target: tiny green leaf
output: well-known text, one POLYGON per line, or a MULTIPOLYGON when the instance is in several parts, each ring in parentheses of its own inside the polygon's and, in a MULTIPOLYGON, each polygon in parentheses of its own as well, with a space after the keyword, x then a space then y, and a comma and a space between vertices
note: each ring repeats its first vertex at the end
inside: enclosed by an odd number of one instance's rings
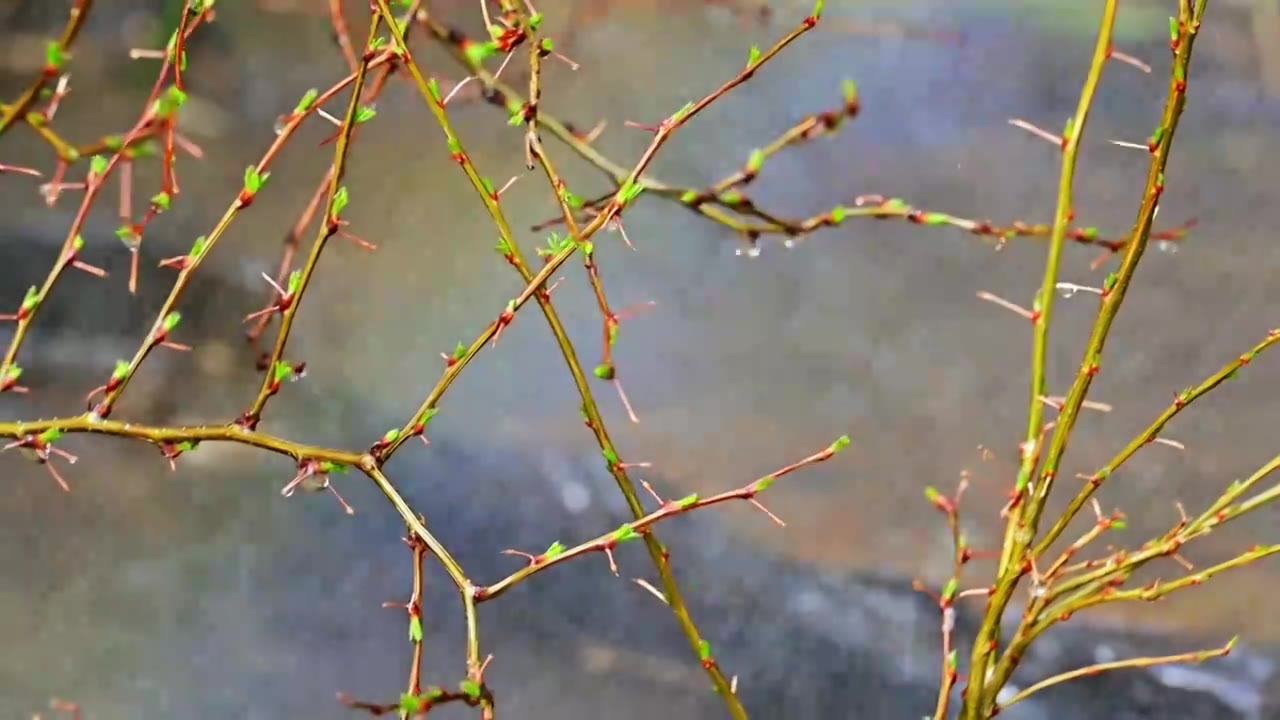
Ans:
POLYGON ((615 531, 612 536, 612 540, 616 543, 621 543, 639 538, 638 534, 630 524, 624 524, 615 531))
POLYGON ((40 301, 40 294, 37 286, 30 286, 25 295, 21 306, 22 310, 29 312, 35 309, 40 301))
POLYGON ((1175 42, 1178 40, 1180 29, 1178 20, 1174 17, 1169 17, 1168 22, 1170 42, 1175 42))
POLYGON ((313 106, 319 95, 317 88, 311 88, 304 94, 295 107, 295 114, 302 114, 308 112, 313 106))
POLYGON ((816 0, 811 16, 815 19, 820 18, 824 8, 824 0, 816 0))
POLYGON ((46 47, 46 56, 45 65, 52 70, 56 71, 61 68, 66 59, 65 52, 61 44, 55 41, 50 41, 46 47))
POLYGON ((286 287, 286 291, 288 295, 293 296, 301 288, 302 274, 301 270, 293 270, 288 279, 286 287))
POLYGON ((170 332, 175 329, 181 320, 181 313, 174 311, 168 314, 164 319, 162 325, 165 332, 170 332))
POLYGON ((605 448, 602 452, 603 457, 605 458, 610 467, 611 467, 619 462, 619 458, 616 452, 611 448, 605 448))
POLYGON ((954 576, 948 580, 943 589, 941 595, 944 600, 951 600, 955 595, 958 589, 958 581, 954 576))
POLYGON ((758 492, 768 489, 776 480, 776 476, 771 475, 767 475, 757 480, 754 484, 754 490, 758 492))
POLYGON ((376 110, 373 106, 360 106, 357 111, 354 120, 355 124, 361 124, 370 120, 377 115, 376 110))
POLYGON ((438 82, 433 76, 427 82, 428 91, 432 98, 434 100, 438 103, 442 102, 442 97, 438 82))
POLYGON ((698 643, 698 652, 700 660, 705 661, 711 658, 711 647, 708 641, 704 639, 700 639, 698 643))
POLYGON ((417 614, 410 617, 409 630, 409 634, 410 640, 414 643, 421 643, 423 638, 423 628, 421 620, 417 614))
POLYGON ((843 435, 834 442, 829 448, 830 452, 837 453, 849 445, 851 441, 848 435, 843 435))
POLYGON ((466 346, 464 346, 462 342, 458 342, 454 350, 453 355, 454 360, 459 360, 465 357, 467 350, 466 346))
POLYGON ((46 444, 54 442, 62 437, 63 433, 60 429, 55 428, 51 428, 46 430, 39 435, 39 439, 46 444))
POLYGON ((1109 527, 1112 529, 1121 530, 1127 528, 1127 521, 1122 519, 1112 520, 1109 527))
POLYGON ((552 559, 562 554, 566 548, 563 544, 558 541, 552 543, 542 555, 543 559, 552 559))
POLYGON ((401 693, 398 705, 398 709, 407 713, 412 713, 420 710, 420 702, 416 695, 409 693, 401 693))
POLYGON ((153 110, 155 114, 161 117, 167 117, 171 115, 183 105, 187 99, 187 94, 182 90, 176 86, 170 86, 166 90, 153 104, 153 110))
POLYGON ((191 250, 189 252, 188 256, 194 259, 203 253, 207 243, 207 237, 202 235, 197 238, 193 243, 191 250))
POLYGON ((160 192, 150 198, 150 203, 156 208, 161 211, 166 211, 170 209, 171 205, 171 196, 165 192, 160 192))
POLYGON ((333 196, 331 213, 336 219, 349 203, 349 192, 346 186, 340 186, 333 196))
POLYGON ((474 680, 468 679, 460 682, 459 687, 461 691, 472 701, 477 701, 481 695, 481 686, 474 680))
POLYGON ((256 194, 263 186, 269 173, 263 174, 254 166, 247 166, 244 177, 244 190, 246 194, 252 195, 256 194))
POLYGON ((619 191, 619 199, 622 206, 628 205, 638 197, 645 189, 642 183, 633 181, 628 178, 623 184, 619 191))
POLYGON ((292 375, 294 371, 292 366, 285 362, 277 361, 274 367, 273 376, 274 380, 278 381, 282 381, 292 375))
POLYGON ((664 124, 671 125, 675 125, 681 123, 689 114, 693 110, 696 105, 692 102, 688 102, 679 110, 668 119, 664 124))
POLYGON ((843 206, 835 206, 830 212, 830 216, 833 224, 837 225, 842 224, 847 217, 847 209, 843 206))
POLYGON ((761 55, 761 51, 759 47, 753 44, 749 51, 748 64, 747 62, 748 67, 754 66, 759 62, 761 55))
POLYGON ((722 203, 731 206, 736 206, 742 203, 744 199, 741 193, 736 191, 731 190, 720 193, 718 200, 722 203))
POLYGON ((90 172, 96 176, 100 176, 104 174, 107 168, 108 164, 107 158, 101 155, 96 155, 91 158, 90 165, 90 172))
POLYGON ((859 96, 857 83, 851 79, 845 79, 843 82, 843 93, 846 106, 850 106, 856 104, 859 96))
POLYGON ((123 359, 119 359, 115 362, 115 366, 112 375, 112 379, 118 381, 122 379, 128 375, 131 363, 123 359))
POLYGON ((401 433, 399 429, 390 429, 383 435, 382 440, 385 443, 390 443, 394 442, 399 438, 401 433))
POLYGON ((693 493, 677 501, 677 505, 682 509, 686 509, 695 504, 696 504, 699 498, 697 494, 693 493))
POLYGON ((498 52, 498 44, 491 40, 483 42, 469 42, 464 45, 463 49, 468 61, 473 65, 478 65, 498 52))
POLYGON ((614 366, 610 364, 603 364, 596 366, 593 370, 593 374, 598 378, 604 380, 610 380, 614 379, 616 372, 614 366))
POLYGON ((747 163, 747 171, 753 174, 758 173, 761 169, 766 157, 763 150, 758 148, 753 150, 749 156, 747 163))
POLYGON ((586 202, 579 196, 566 189, 562 193, 562 197, 566 205, 567 205, 574 210, 579 210, 583 208, 586 202))

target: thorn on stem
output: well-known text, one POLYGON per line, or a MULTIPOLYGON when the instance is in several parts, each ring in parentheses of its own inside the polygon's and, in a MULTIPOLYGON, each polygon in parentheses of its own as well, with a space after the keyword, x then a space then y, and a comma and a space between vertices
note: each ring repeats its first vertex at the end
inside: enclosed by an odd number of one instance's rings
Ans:
POLYGON ((1017 127, 1051 143, 1057 147, 1061 147, 1064 143, 1064 138, 1058 135, 1045 130, 1027 121, 1017 118, 1010 118, 1007 122, 1011 125, 1017 127))

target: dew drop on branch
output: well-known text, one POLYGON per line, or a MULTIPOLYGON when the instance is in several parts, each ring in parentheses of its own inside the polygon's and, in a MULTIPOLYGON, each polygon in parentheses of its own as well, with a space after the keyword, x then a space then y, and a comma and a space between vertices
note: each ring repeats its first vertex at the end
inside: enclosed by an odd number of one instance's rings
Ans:
POLYGON ((1179 248, 1177 243, 1169 240, 1161 240, 1157 242, 1157 250, 1171 254, 1175 254, 1178 252, 1179 248))

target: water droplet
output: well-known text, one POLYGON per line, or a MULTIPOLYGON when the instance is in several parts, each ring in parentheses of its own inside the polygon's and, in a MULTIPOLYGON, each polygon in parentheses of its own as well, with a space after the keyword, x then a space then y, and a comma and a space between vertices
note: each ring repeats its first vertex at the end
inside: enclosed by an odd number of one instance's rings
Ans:
POLYGON ((1058 290, 1061 297, 1068 299, 1074 296, 1078 290, 1078 287, 1072 284, 1060 283, 1058 286, 1058 290))
POLYGON ((747 250, 747 256, 754 258, 759 257, 761 253, 761 250, 759 246, 754 246, 754 245, 747 250))
POLYGON ((788 238, 783 243, 785 248, 790 249, 795 247, 795 243, 793 239, 788 238))
POLYGON ((1179 249, 1178 244, 1169 240, 1160 240, 1157 244, 1157 250, 1171 254, 1176 254, 1179 249))
POLYGON ((277 136, 279 136, 283 134, 287 125, 287 120, 285 116, 278 116, 274 125, 274 131, 277 136))

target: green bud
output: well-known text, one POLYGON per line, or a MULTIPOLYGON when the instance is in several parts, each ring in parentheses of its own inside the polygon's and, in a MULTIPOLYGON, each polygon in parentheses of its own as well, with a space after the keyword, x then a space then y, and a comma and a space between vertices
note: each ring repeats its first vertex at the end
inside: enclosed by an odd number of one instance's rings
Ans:
POLYGON ((630 524, 624 524, 615 531, 612 536, 612 540, 616 543, 620 543, 638 539, 639 535, 630 524))
POLYGON ((318 97, 319 93, 317 89, 311 87, 303 96, 296 105, 294 114, 302 114, 308 112, 313 106, 318 97))
POLYGON ((342 186, 338 188, 333 197, 331 205, 331 214, 335 218, 341 214, 349 202, 349 192, 346 186, 342 186))
POLYGON ((848 435, 843 435, 834 442, 829 448, 830 452, 837 453, 849 445, 851 441, 848 435))

